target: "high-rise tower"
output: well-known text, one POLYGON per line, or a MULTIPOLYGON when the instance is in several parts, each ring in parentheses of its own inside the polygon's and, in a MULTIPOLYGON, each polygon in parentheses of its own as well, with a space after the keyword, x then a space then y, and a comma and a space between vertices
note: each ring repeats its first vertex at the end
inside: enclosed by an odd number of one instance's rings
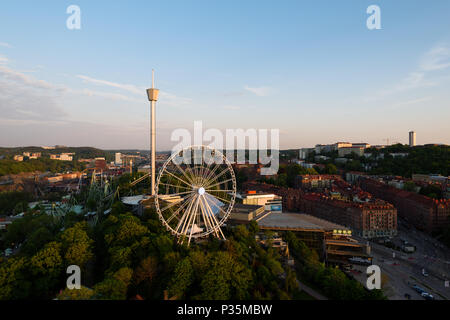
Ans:
POLYGON ((152 70, 152 88, 147 89, 147 93, 151 106, 151 120, 150 118, 151 124, 150 134, 151 142, 150 149, 151 165, 151 195, 154 196, 155 194, 155 174, 156 170, 155 165, 156 161, 156 117, 155 119, 156 114, 155 110, 156 104, 157 99, 158 101, 159 90, 154 88, 155 87, 154 76, 154 70, 152 70))
POLYGON ((412 132, 409 132, 409 146, 412 147, 416 146, 416 133, 414 131, 410 131, 412 132))

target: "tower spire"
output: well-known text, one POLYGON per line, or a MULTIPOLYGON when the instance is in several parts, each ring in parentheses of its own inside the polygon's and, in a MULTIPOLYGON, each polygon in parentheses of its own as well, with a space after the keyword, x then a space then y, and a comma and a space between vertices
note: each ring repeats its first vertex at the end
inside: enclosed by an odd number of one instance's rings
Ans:
POLYGON ((152 69, 152 88, 155 88, 154 73, 154 69, 152 69))

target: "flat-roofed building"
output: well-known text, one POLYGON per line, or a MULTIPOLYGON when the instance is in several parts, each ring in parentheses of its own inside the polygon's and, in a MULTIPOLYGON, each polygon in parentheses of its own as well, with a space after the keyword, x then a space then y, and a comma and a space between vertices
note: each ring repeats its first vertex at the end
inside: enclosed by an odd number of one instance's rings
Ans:
POLYGON ((23 156, 26 157, 28 157, 30 159, 36 159, 40 158, 42 154, 39 152, 35 153, 27 152, 23 152, 23 156))
MULTIPOLYGON (((265 211, 265 206, 242 204, 236 203, 233 208, 227 221, 227 223, 235 224, 236 223, 248 223, 253 220, 259 218, 264 215, 265 211)), ((218 216, 222 217, 223 215, 222 211, 220 211, 218 216)))
POLYGON ((62 153, 60 154, 52 154, 50 155, 50 159, 54 160, 63 161, 73 161, 73 157, 74 153, 62 153))
POLYGON ((22 162, 24 159, 25 158, 21 155, 15 155, 13 158, 14 161, 22 162))
POLYGON ((351 238, 352 232, 350 229, 341 225, 306 214, 292 213, 271 213, 258 220, 258 225, 262 230, 283 231, 290 231, 295 233, 299 240, 303 241, 309 248, 316 250, 320 258, 330 263, 343 264, 349 263, 349 259, 356 257, 360 257, 370 259, 368 247, 351 238))
POLYGON ((352 143, 352 147, 361 147, 365 149, 371 148, 371 145, 367 143, 352 143))
POLYGON ((248 193, 243 195, 243 204, 254 205, 264 206, 265 210, 268 211, 282 212, 282 197, 269 193, 259 193, 255 191, 249 191, 248 193))
POLYGON ((115 153, 115 164, 117 165, 121 165, 122 163, 122 154, 120 153, 115 153))

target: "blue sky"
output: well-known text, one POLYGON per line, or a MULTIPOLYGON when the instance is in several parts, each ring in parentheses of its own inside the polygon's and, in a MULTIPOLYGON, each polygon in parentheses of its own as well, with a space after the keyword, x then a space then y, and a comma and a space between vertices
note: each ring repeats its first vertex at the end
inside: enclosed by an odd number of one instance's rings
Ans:
POLYGON ((406 144, 409 130, 416 130, 418 143, 450 143, 450 0, 418 1, 371 1, 357 0, 327 1, 202 1, 198 0, 170 1, 38 1, 17 1, 0 3, 0 146, 49 145, 94 146, 104 148, 148 148, 149 109, 144 90, 151 84, 151 68, 156 69, 156 82, 162 94, 157 106, 158 150, 169 150, 175 143, 169 140, 174 128, 192 128, 195 120, 202 120, 205 128, 248 128, 280 129, 281 148, 295 148, 339 141, 367 142, 373 144, 383 144, 385 139, 406 144), (81 8, 81 30, 66 29, 67 7, 73 3, 81 8), (382 30, 368 30, 366 8, 373 4, 380 6, 382 30))

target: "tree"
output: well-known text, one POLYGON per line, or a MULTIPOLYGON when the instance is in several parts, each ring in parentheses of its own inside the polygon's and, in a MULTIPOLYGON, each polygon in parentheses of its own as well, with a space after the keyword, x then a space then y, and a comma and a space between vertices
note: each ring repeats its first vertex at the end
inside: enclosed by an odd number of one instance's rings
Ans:
POLYGON ((337 174, 338 171, 336 166, 333 164, 330 163, 325 166, 325 173, 330 174, 337 174))
POLYGON ((93 289, 91 289, 87 288, 83 286, 79 289, 71 290, 67 288, 62 291, 57 297, 58 300, 91 300, 93 297, 95 293, 93 289))
POLYGON ((148 257, 141 261, 141 262, 134 272, 134 283, 139 284, 145 282, 150 285, 157 273, 157 268, 158 264, 156 258, 154 257, 148 257))
POLYGON ((108 277, 103 281, 94 286, 94 290, 95 294, 93 297, 97 299, 104 300, 126 300, 127 296, 128 287, 130 283, 132 278, 133 270, 129 268, 121 268, 111 276, 108 277))
POLYGON ((21 248, 21 252, 22 252, 30 256, 34 255, 48 243, 54 239, 54 234, 46 227, 42 226, 30 234, 24 244, 21 248))
POLYGON ((72 228, 66 229, 61 235, 61 240, 63 248, 65 253, 64 257, 67 265, 77 265, 83 269, 87 262, 93 258, 93 253, 91 249, 93 242, 88 235, 86 231, 87 227, 87 222, 80 222, 75 224, 72 228))
POLYGON ((30 295, 31 282, 26 279, 27 271, 27 266, 28 262, 26 258, 20 258, 12 257, 0 265, 0 300, 8 300, 25 299, 29 297, 30 295))
POLYGON ((184 297, 189 287, 192 283, 194 278, 194 271, 191 263, 190 258, 187 257, 180 261, 177 265, 175 269, 174 275, 170 281, 168 290, 170 295, 180 298, 184 297))
POLYGON ((411 181, 408 181, 404 183, 403 190, 409 191, 411 192, 415 192, 416 187, 415 183, 411 181))
POLYGON ((200 284, 201 291, 200 299, 213 300, 242 299, 248 298, 248 288, 251 286, 252 274, 250 269, 234 259, 228 252, 219 251, 210 254, 210 265, 200 284))
POLYGON ((51 295, 51 291, 55 289, 62 275, 63 267, 63 259, 61 256, 61 244, 57 242, 51 242, 30 259, 30 269, 34 278, 33 284, 34 294, 39 297, 47 297, 51 295))

